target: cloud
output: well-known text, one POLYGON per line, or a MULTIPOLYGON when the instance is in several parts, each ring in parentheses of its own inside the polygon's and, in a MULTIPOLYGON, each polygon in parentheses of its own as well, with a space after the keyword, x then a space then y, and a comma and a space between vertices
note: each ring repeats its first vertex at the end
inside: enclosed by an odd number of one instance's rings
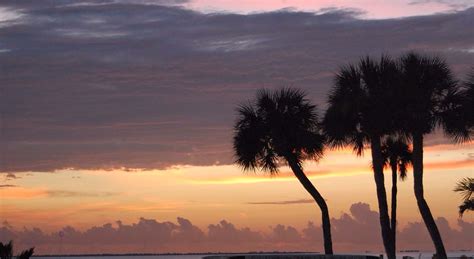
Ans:
POLYGON ((472 6, 472 1, 468 0, 414 0, 410 2, 407 4, 414 5, 418 5, 434 3, 439 4, 445 5, 451 8, 456 9, 463 9, 472 6))
POLYGON ((314 200, 310 199, 300 199, 296 200, 278 201, 260 202, 249 202, 246 204, 259 205, 284 205, 295 204, 299 204, 314 203, 314 200))
POLYGON ((2 184, 1 186, 0 184, 0 188, 7 188, 16 187, 16 185, 8 184, 2 184))
POLYGON ((117 195, 117 193, 109 192, 79 192, 75 191, 59 190, 49 190, 47 191, 46 192, 47 196, 52 197, 58 197, 62 198, 66 197, 106 197, 113 196, 117 195))
POLYGON ((11 180, 20 179, 22 178, 13 173, 8 173, 5 175, 5 179, 8 181, 11 180))
POLYGON ((0 188, 9 188, 4 190, 2 194, 2 199, 28 199, 44 197, 57 198, 68 198, 77 197, 81 198, 92 197, 109 197, 113 196, 118 195, 118 193, 112 192, 84 192, 64 190, 57 189, 55 190, 50 190, 42 188, 27 188, 16 185, 6 184, 0 186, 0 188), (15 186, 17 188, 10 189, 15 186))
POLYGON ((209 240, 219 243, 231 244, 235 244, 252 242, 256 242, 261 241, 262 237, 260 233, 253 231, 248 228, 237 229, 233 224, 225 220, 223 220, 214 225, 212 224, 208 226, 208 236, 209 240))
MULTIPOLYGON (((179 252, 235 252, 258 251, 321 251, 323 246, 321 227, 309 221, 307 226, 300 230, 292 226, 278 225, 269 227, 269 231, 254 230, 247 227, 237 227, 230 222, 223 220, 216 224, 210 224, 205 232, 187 219, 178 216, 176 223, 165 221, 161 222, 154 219, 140 218, 136 223, 126 224, 121 221, 91 227, 84 230, 79 230, 71 226, 67 226, 57 231, 46 233, 36 227, 30 228, 16 229, 10 223, 5 221, 0 229, 1 242, 13 239, 19 248, 36 246, 39 254, 52 254, 66 251, 71 254, 78 253, 122 253, 145 252, 156 253, 179 252)), ((354 203, 348 213, 344 213, 337 218, 332 218, 332 231, 335 250, 342 252, 361 252, 361 246, 365 250, 370 250, 376 253, 383 250, 380 235, 378 213, 371 210, 368 204, 362 203, 354 203)), ((444 218, 438 218, 437 223, 446 245, 449 250, 469 249, 473 241, 472 232, 474 228, 474 223, 459 219, 456 228, 452 228, 444 218)), ((434 250, 423 222, 410 222, 398 232, 398 249, 413 249, 429 251, 434 250)))
POLYGON ((284 10, 275 12, 244 15, 232 14, 205 14, 182 8, 183 1, 47 1, 13 1, 2 4, 2 11, 9 20, 0 23, 0 32, 3 36, 0 48, 8 50, 1 53, 0 65, 3 69, 0 78, 4 97, 1 104, 3 134, 1 172, 49 172, 65 168, 86 169, 163 169, 176 165, 207 165, 232 163, 231 137, 236 105, 253 96, 259 87, 275 88, 289 85, 305 89, 323 111, 332 76, 338 66, 366 54, 375 55, 386 53, 395 55, 411 49, 444 54, 457 74, 463 75, 474 62, 474 54, 462 50, 471 49, 474 38, 474 8, 453 13, 385 20, 359 20, 360 11, 346 9, 329 9, 314 13, 284 10))

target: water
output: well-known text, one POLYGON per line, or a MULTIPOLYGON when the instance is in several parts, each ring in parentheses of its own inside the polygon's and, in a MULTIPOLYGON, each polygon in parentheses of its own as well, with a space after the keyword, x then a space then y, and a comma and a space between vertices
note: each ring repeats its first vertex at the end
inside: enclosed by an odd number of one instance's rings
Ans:
MULTIPOLYGON (((210 255, 212 254, 191 254, 187 255, 127 255, 95 256, 50 256, 33 256, 33 259, 200 259, 204 256, 210 255)), ((404 256, 410 256, 416 259, 431 259, 434 252, 402 252, 397 254, 397 258, 401 258, 404 256)), ((459 258, 463 255, 473 258, 474 256, 474 251, 458 251, 454 252, 448 252, 448 258, 459 258)), ((350 253, 352 254, 369 255, 373 255, 377 256, 380 254, 372 253, 350 253)))

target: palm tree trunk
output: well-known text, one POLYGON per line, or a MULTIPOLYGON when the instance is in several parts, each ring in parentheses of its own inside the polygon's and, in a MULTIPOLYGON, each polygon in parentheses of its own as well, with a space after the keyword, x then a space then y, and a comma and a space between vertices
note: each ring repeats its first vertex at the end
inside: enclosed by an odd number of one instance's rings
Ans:
POLYGON ((295 158, 290 155, 287 159, 290 167, 297 178, 303 186, 316 202, 320 208, 322 213, 322 227, 323 231, 324 243, 325 254, 332 255, 333 253, 331 232, 329 212, 328 207, 323 197, 306 176, 295 158))
POLYGON ((396 234, 397 214, 397 166, 396 161, 393 163, 391 163, 392 175, 392 182, 391 203, 391 226, 392 236, 393 248, 396 252, 396 234))
POLYGON ((446 259, 447 257, 446 251, 440 234, 431 212, 429 207, 424 197, 423 182, 423 135, 414 133, 413 136, 413 159, 414 181, 414 190, 417 203, 420 213, 426 226, 436 249, 437 258, 446 259))
POLYGON ((378 201, 381 230, 384 247, 387 254, 388 259, 396 259, 395 251, 392 239, 392 234, 390 225, 390 221, 388 213, 388 208, 386 192, 384 182, 383 166, 383 162, 381 150, 381 146, 380 137, 376 136, 377 137, 371 137, 371 148, 373 168, 374 174, 374 178, 376 185, 377 197, 378 201))

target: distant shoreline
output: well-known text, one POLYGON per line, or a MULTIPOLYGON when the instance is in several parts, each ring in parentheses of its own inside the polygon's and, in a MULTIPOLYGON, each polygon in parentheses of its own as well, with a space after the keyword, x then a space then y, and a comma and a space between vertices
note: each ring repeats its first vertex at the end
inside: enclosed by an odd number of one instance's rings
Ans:
POLYGON ((189 255, 227 255, 250 254, 320 254, 320 252, 276 252, 278 251, 267 252, 263 251, 259 252, 255 252, 243 252, 242 253, 236 252, 211 252, 189 253, 125 253, 115 254, 111 253, 91 254, 58 254, 38 255, 34 255, 31 257, 84 257, 105 256, 162 256, 166 256, 189 255))
MULTIPOLYGON (((35 255, 31 257, 95 257, 108 257, 106 256, 113 257, 141 256, 189 256, 212 255, 238 255, 261 254, 322 254, 319 252, 303 252, 299 251, 287 252, 282 252, 274 251, 268 252, 262 251, 256 252, 255 250, 250 252, 210 252, 188 253, 117 253, 119 254, 111 253, 106 253, 84 254, 57 254, 35 255)), ((399 254, 432 254, 436 252, 432 251, 405 250, 404 250, 396 253, 399 254)), ((356 254, 365 255, 369 254, 374 255, 384 254, 384 252, 375 252, 368 251, 364 252, 344 253, 340 254, 356 254)), ((448 253, 470 253, 474 252, 474 250, 458 250, 454 251, 448 251, 448 253)))

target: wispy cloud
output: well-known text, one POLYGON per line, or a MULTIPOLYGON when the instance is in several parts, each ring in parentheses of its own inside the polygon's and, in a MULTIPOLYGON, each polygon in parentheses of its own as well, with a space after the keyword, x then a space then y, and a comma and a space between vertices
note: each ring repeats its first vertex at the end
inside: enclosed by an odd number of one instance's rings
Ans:
POLYGON ((316 201, 309 199, 299 199, 297 200, 293 200, 279 201, 275 201, 257 202, 249 202, 246 204, 257 205, 283 205, 302 204, 313 203, 316 201))
POLYGON ((5 177, 5 178, 7 181, 10 180, 20 179, 22 178, 13 173, 7 173, 5 177))
POLYGON ((102 197, 109 197, 114 196, 120 194, 115 192, 84 192, 80 191, 58 190, 51 190, 43 188, 29 188, 16 185, 4 184, 6 185, 0 185, 0 188, 9 188, 8 190, 4 190, 2 194, 2 199, 21 199, 44 198, 72 198, 76 197, 80 198, 95 197, 99 198, 102 197), (8 187, 17 187, 11 189, 8 187))
POLYGON ((6 184, 2 184, 1 186, 0 184, 0 188, 8 188, 15 187, 18 185, 6 184))
POLYGON ((110 192, 80 192, 76 191, 58 190, 49 190, 45 191, 46 195, 50 197, 60 197, 64 198, 73 197, 108 197, 118 195, 118 193, 110 192))

